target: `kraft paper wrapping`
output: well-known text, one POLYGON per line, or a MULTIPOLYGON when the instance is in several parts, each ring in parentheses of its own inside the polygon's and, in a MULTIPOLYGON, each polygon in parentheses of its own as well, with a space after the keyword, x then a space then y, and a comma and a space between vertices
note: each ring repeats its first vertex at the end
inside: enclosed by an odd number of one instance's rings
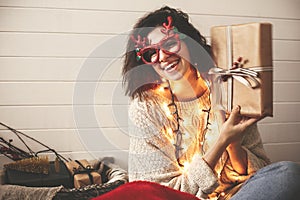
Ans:
MULTIPOLYGON (((225 71, 229 69, 233 66, 233 62, 237 61, 242 56, 242 60, 240 66, 244 69, 249 69, 258 74, 254 77, 258 84, 254 89, 248 85, 244 84, 237 80, 236 76, 228 76, 229 78, 224 81, 217 81, 214 88, 220 88, 212 92, 221 92, 215 96, 219 96, 215 102, 226 110, 230 111, 236 105, 241 105, 241 114, 248 116, 262 117, 269 116, 273 116, 273 82, 272 47, 272 25, 269 23, 250 23, 245 24, 226 26, 216 26, 211 29, 211 42, 213 58, 217 67, 225 71)), ((245 76, 244 79, 254 86, 253 77, 251 78, 245 76)), ((213 73, 216 79, 214 80, 220 80, 220 75, 213 73)))
POLYGON ((79 188, 85 186, 93 184, 101 184, 101 177, 99 173, 95 172, 90 172, 90 174, 91 174, 93 178, 93 182, 90 181, 89 176, 87 173, 81 174, 75 174, 74 177, 74 186, 75 188, 79 188))
POLYGON ((79 161, 81 164, 81 166, 78 162, 74 161, 67 162, 65 163, 69 171, 73 177, 74 181, 74 186, 75 188, 79 188, 85 186, 93 184, 101 184, 102 182, 101 176, 99 173, 92 169, 90 163, 86 160, 79 160, 79 161), (89 175, 89 174, 93 177, 93 181, 91 182, 89 175))

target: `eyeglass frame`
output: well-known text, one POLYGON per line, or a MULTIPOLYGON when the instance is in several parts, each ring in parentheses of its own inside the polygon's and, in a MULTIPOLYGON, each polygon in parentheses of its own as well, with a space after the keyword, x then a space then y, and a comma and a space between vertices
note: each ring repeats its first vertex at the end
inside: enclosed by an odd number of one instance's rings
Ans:
POLYGON ((159 43, 153 44, 142 48, 138 48, 136 49, 137 59, 142 59, 142 61, 146 64, 154 64, 158 62, 159 60, 159 52, 160 50, 164 52, 164 53, 168 55, 172 55, 177 53, 180 51, 181 47, 181 42, 180 37, 178 33, 173 33, 169 35, 168 35, 162 39, 159 43), (177 43, 177 48, 176 50, 171 52, 162 48, 163 44, 171 38, 175 38, 175 39, 177 43), (154 61, 148 61, 144 58, 143 54, 149 50, 150 49, 154 49, 157 55, 157 56, 154 61))

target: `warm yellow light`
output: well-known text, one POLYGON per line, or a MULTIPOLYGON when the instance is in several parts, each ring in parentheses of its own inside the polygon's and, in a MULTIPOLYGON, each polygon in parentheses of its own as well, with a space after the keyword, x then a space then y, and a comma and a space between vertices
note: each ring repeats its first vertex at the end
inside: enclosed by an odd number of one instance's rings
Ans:
POLYGON ((187 149, 187 144, 184 143, 181 145, 183 149, 187 149))
POLYGON ((187 118, 182 121, 182 122, 184 126, 191 126, 191 119, 187 118))
POLYGON ((205 140, 209 142, 212 142, 213 137, 209 134, 206 134, 205 136, 205 140))
POLYGON ((183 170, 182 168, 183 172, 187 172, 190 165, 191 164, 187 161, 185 161, 183 165, 183 170))
POLYGON ((169 108, 167 103, 163 103, 162 106, 163 110, 164 110, 166 115, 168 118, 172 118, 173 116, 169 108))
POLYGON ((201 115, 202 114, 202 110, 199 108, 200 109, 196 109, 195 112, 197 115, 201 115))
POLYGON ((187 132, 186 131, 183 135, 183 139, 185 140, 190 138, 190 134, 187 132))
POLYGON ((164 88, 165 87, 161 86, 158 88, 158 92, 162 93, 163 91, 164 93, 164 88))
POLYGON ((165 132, 165 134, 168 140, 172 143, 174 143, 173 131, 172 128, 168 127, 165 132))
POLYGON ((218 125, 214 122, 212 122, 208 127, 209 130, 215 130, 213 131, 206 132, 208 133, 205 135, 205 139, 209 144, 213 144, 217 141, 218 137, 218 134, 215 133, 218 133, 218 125))

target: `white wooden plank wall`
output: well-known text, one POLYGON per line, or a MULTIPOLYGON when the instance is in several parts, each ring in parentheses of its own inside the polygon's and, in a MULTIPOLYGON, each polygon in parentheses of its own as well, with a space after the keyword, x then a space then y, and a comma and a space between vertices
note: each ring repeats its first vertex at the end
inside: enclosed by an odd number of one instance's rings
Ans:
MULTIPOLYGON (((0 121, 9 125, 45 143, 70 158, 92 158, 100 156, 114 156, 116 160, 122 167, 127 168, 127 162, 128 138, 126 132, 127 113, 126 112, 128 100, 119 88, 121 80, 121 59, 117 59, 108 65, 98 65, 110 61, 108 54, 98 55, 88 61, 91 69, 100 68, 104 73, 97 77, 78 79, 81 70, 87 66, 86 59, 92 56, 95 49, 101 47, 102 43, 110 40, 120 34, 130 30, 137 18, 143 16, 145 12, 153 10, 165 5, 177 7, 189 13, 192 21, 209 40, 210 26, 264 21, 273 23, 274 80, 274 117, 265 119, 258 123, 266 150, 273 161, 288 160, 300 162, 300 95, 299 91, 300 81, 300 0, 267 0, 263 1, 255 0, 242 1, 238 0, 224 1, 213 0, 209 1, 159 0, 146 1, 126 0, 122 1, 112 0, 108 1, 88 0, 84 1, 76 0, 45 0, 41 1, 27 0, 0 0, 0 121), (77 101, 74 92, 79 83, 89 92, 92 88, 94 93, 93 101, 77 101), (82 117, 80 122, 76 121, 76 111, 80 109, 79 115, 91 108, 95 113, 97 124, 93 123, 93 116, 82 117), (102 137, 96 136, 99 130, 103 133, 102 137), (93 139, 88 141, 84 138, 88 137, 93 139)), ((8 139, 14 137, 2 128, 0 136, 8 139)), ((0 155, 1 168, 3 163, 11 161, 0 155)), ((32 144, 34 150, 40 150, 38 146, 32 144)), ((124 44, 120 44, 120 49, 124 48, 124 44)))

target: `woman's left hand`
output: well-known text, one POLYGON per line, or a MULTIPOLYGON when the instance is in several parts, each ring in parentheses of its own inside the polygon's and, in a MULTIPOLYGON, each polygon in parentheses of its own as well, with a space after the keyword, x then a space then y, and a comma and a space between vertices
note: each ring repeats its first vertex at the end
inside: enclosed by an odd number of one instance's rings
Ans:
POLYGON ((240 115, 240 106, 236 106, 232 111, 228 119, 225 121, 225 115, 221 113, 224 122, 221 128, 219 137, 209 150, 204 154, 203 158, 212 169, 214 169, 219 159, 225 150, 229 148, 229 155, 234 168, 238 173, 243 174, 247 174, 247 158, 244 151, 242 150, 241 143, 242 138, 245 131, 247 127, 248 127, 259 120, 258 118, 250 118, 240 115))
POLYGON ((232 111, 229 116, 227 120, 224 123, 221 130, 221 137, 225 140, 228 145, 231 144, 240 143, 241 140, 246 129, 247 128, 251 125, 258 121, 261 118, 252 118, 244 116, 240 114, 240 107, 238 106, 236 106, 232 111))

